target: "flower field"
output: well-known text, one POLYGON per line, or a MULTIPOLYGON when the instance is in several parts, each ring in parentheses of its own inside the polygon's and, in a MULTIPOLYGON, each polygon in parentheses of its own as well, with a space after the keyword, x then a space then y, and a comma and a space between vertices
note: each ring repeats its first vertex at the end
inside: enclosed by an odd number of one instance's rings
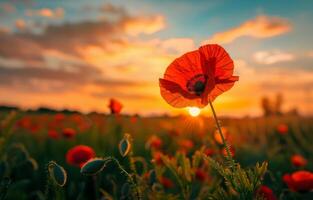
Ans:
MULTIPOLYGON (((170 117, 154 117, 126 116, 113 114, 108 116, 92 114, 88 115, 56 113, 52 114, 13 112, 2 112, 1 117, 1 162, 0 166, 1 188, 1 198, 20 199, 136 199, 136 190, 140 192, 140 199, 218 199, 218 188, 227 188, 222 176, 208 162, 207 157, 212 158, 218 162, 223 163, 225 153, 212 118, 202 117, 193 118, 188 116, 170 117), (117 160, 119 165, 136 181, 135 189, 121 171, 115 162, 106 161, 103 169, 89 168, 94 175, 84 175, 80 169, 85 162, 94 157, 104 159, 112 157, 117 160), (62 167, 66 176, 50 173, 49 166, 49 161, 54 161, 58 167, 62 167), (129 149, 121 148, 120 141, 122 141, 125 133, 129 134, 127 140, 130 145, 129 149), (126 149, 127 156, 122 156, 126 149), (64 186, 60 182, 64 181, 64 186)), ((262 181, 257 186, 254 198, 265 199, 312 199, 312 176, 313 165, 312 161, 313 119, 290 116, 281 117, 230 119, 222 119, 222 131, 226 140, 230 143, 233 157, 243 168, 251 168, 258 162, 267 161, 268 168, 262 177, 262 181)), ((234 189, 230 193, 238 193, 234 189)))

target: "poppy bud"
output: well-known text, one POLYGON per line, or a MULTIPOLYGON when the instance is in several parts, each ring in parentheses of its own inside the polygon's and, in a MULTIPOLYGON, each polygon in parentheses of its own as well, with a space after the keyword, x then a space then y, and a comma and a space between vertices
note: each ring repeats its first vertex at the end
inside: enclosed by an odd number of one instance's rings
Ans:
POLYGON ((48 165, 48 171, 50 176, 55 183, 61 187, 63 187, 65 185, 67 178, 67 174, 63 167, 59 165, 55 162, 54 161, 50 161, 48 165))
POLYGON ((120 153, 123 157, 128 156, 126 155, 130 152, 131 148, 130 138, 130 134, 125 134, 123 139, 120 141, 119 145, 119 149, 120 153))
POLYGON ((99 173, 104 169, 106 162, 104 159, 100 158, 94 158, 85 163, 82 167, 80 172, 85 175, 94 175, 99 173))

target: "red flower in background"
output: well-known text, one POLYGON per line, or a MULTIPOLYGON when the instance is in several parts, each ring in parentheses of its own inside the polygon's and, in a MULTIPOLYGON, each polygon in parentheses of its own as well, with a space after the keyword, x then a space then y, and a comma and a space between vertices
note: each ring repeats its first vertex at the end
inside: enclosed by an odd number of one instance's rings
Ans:
POLYGON ((285 124, 279 124, 277 127, 277 132, 282 135, 286 135, 288 132, 288 126, 285 124))
POLYGON ((313 190, 313 173, 303 170, 301 171, 297 171, 291 174, 286 174, 283 176, 283 180, 287 185, 290 190, 297 192, 307 192, 313 190))
POLYGON ((121 112, 123 105, 118 101, 114 99, 110 99, 109 105, 108 106, 111 112, 111 114, 119 114, 121 112))
POLYGON ((204 154, 207 156, 211 156, 214 155, 215 152, 214 149, 210 148, 208 148, 204 150, 204 154))
POLYGON ((195 177, 198 181, 203 182, 207 179, 208 175, 207 174, 203 169, 197 168, 195 171, 195 177))
POLYGON ((62 131, 62 135, 66 138, 71 138, 75 136, 76 135, 76 131, 74 129, 70 128, 64 128, 62 131))
MULTIPOLYGON (((219 130, 216 130, 214 133, 214 138, 217 143, 222 144, 223 144, 223 141, 219 132, 219 130)), ((221 130, 225 140, 227 140, 229 136, 229 132, 227 128, 225 127, 221 127, 221 130)))
POLYGON ((156 135, 152 135, 147 141, 147 144, 146 145, 148 148, 159 149, 162 147, 162 143, 163 143, 161 139, 157 136, 156 135))
POLYGON ((84 145, 78 145, 74 147, 70 149, 69 149, 66 155, 66 159, 67 163, 71 165, 80 167, 85 164, 88 160, 95 157, 95 153, 93 149, 91 147, 84 145))
POLYGON ((277 198, 273 192, 272 189, 271 189, 268 187, 264 185, 263 185, 257 190, 257 194, 263 197, 264 200, 277 200, 277 198))
MULTIPOLYGON (((235 156, 235 152, 236 152, 234 147, 230 146, 230 150, 229 148, 231 156, 234 157, 235 156)), ((222 154, 226 157, 227 156, 227 152, 225 148, 222 149, 222 154)))
POLYGON ((163 153, 159 151, 157 151, 153 153, 153 158, 152 162, 153 162, 157 165, 163 165, 164 164, 162 158, 163 153))
POLYGON ((65 119, 65 115, 62 113, 57 113, 56 115, 55 113, 54 119, 56 122, 60 122, 64 120, 65 119))
POLYGON ((302 155, 296 154, 292 156, 291 159, 291 163, 296 167, 302 167, 306 165, 307 163, 307 161, 302 155))
POLYGON ((49 130, 48 133, 48 137, 50 137, 52 139, 59 139, 60 136, 56 130, 49 130))
POLYGON ((159 79, 160 88, 162 97, 171 105, 178 108, 190 106, 205 107, 209 101, 213 101, 218 96, 231 88, 238 79, 238 77, 233 75, 233 70, 234 66, 233 61, 225 50, 220 46, 216 44, 209 44, 201 47, 197 50, 187 53, 176 59, 168 66, 163 79, 159 79))
POLYGON ((178 141, 178 146, 179 144, 180 149, 182 152, 186 152, 190 150, 194 147, 194 144, 192 140, 188 139, 182 139, 178 141))
POLYGON ((169 189, 174 187, 174 183, 168 178, 164 177, 160 177, 160 180, 159 180, 162 185, 166 188, 169 189))

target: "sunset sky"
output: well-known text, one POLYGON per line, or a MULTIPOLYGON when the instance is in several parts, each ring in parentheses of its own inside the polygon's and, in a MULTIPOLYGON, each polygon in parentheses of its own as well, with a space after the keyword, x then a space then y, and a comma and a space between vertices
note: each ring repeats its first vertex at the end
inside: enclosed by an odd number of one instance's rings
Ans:
POLYGON ((158 81, 172 60, 186 52, 197 49, 200 45, 214 43, 222 45, 235 61, 235 75, 240 75, 240 80, 235 85, 233 89, 217 98, 214 103, 219 113, 225 115, 261 115, 260 98, 266 95, 273 99, 278 92, 284 95, 284 111, 296 107, 303 115, 313 114, 313 24, 313 1, 307 0, 248 1, 214 0, 209 1, 127 0, 112 1, 96 0, 56 0, 52 1, 20 0, 0 1, 0 104, 17 105, 23 108, 33 108, 44 106, 58 109, 69 108, 85 112, 94 111, 108 112, 108 100, 113 97, 121 101, 124 105, 123 112, 146 114, 165 113, 174 114, 182 111, 172 108, 160 96, 158 81))

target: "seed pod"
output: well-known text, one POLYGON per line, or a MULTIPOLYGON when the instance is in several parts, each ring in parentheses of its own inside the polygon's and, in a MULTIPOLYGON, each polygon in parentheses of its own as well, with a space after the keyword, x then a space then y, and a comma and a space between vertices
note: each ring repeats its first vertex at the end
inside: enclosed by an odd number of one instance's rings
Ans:
POLYGON ((59 165, 55 162, 54 161, 50 161, 48 165, 48 168, 49 174, 52 179, 55 183, 61 187, 63 187, 65 185, 67 178, 67 174, 63 167, 59 165))
POLYGON ((123 139, 120 141, 119 145, 119 149, 120 153, 123 157, 127 156, 131 149, 130 136, 129 134, 125 134, 123 139))
POLYGON ((87 162, 81 167, 81 171, 80 172, 85 175, 94 175, 99 173, 104 169, 106 162, 104 159, 100 158, 95 158, 93 159, 92 159, 87 162))

